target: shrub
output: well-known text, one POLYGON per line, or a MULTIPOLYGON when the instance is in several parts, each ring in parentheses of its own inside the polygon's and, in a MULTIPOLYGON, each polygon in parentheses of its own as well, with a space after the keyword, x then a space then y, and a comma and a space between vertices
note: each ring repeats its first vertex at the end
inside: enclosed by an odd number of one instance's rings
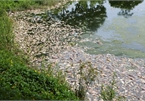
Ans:
POLYGON ((28 63, 23 59, 23 55, 19 55, 16 53, 20 50, 17 51, 18 48, 15 46, 14 41, 14 36, 12 32, 12 26, 13 22, 12 21, 8 16, 6 10, 10 9, 19 8, 20 5, 24 5, 23 8, 28 8, 24 6, 29 2, 29 3, 33 3, 35 1, 26 0, 20 1, 16 0, 12 1, 13 0, 7 0, 7 3, 5 0, 1 0, 0 3, 0 100, 49 100, 76 100, 78 99, 75 95, 73 91, 71 91, 67 84, 67 83, 61 81, 60 78, 55 77, 51 74, 47 72, 42 72, 38 70, 28 67, 28 63))

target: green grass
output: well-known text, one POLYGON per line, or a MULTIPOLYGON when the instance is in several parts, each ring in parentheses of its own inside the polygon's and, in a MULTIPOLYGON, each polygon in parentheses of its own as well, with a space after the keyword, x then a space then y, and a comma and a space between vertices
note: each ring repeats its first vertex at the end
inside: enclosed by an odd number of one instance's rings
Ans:
POLYGON ((0 53, 0 76, 0 100, 17 99, 30 100, 35 99, 39 100, 43 99, 48 100, 64 100, 68 99, 69 100, 73 99, 77 99, 77 98, 74 93, 75 92, 72 92, 64 81, 60 80, 60 78, 56 78, 52 75, 47 72, 43 72, 36 70, 28 68, 24 63, 25 62, 20 61, 18 57, 14 54, 10 52, 5 50, 1 50, 0 53))
POLYGON ((73 91, 71 91, 66 82, 60 78, 62 76, 57 77, 52 75, 49 71, 47 72, 37 70, 31 67, 28 67, 28 60, 24 58, 24 56, 22 52, 18 49, 14 42, 14 38, 13 27, 13 20, 8 16, 6 11, 13 10, 22 10, 28 9, 34 7, 38 6, 47 5, 47 4, 49 0, 37 1, 26 0, 15 2, 11 0, 7 0, 7 3, 5 0, 1 0, 0 3, 0 100, 76 100, 78 99, 73 91))
POLYGON ((0 64, 0 88, 0 100, 9 100, 7 99, 16 100, 34 100, 32 99, 39 100, 72 100, 77 99, 77 98, 74 93, 75 92, 72 92, 64 81, 60 80, 60 78, 56 78, 52 75, 47 72, 43 72, 28 68, 23 62, 19 61, 19 58, 10 52, 8 51, 0 51, 0 59, 1 57, 0 64))
POLYGON ((10 20, 10 19, 7 15, 5 11, 6 10, 0 9, 0 49, 10 49, 11 48, 13 44, 13 40, 12 27, 12 20, 10 20))
POLYGON ((55 5, 57 3, 63 1, 61 0, 1 0, 0 3, 0 8, 2 8, 8 11, 22 10, 31 9, 38 8, 42 8, 55 5))
MULTIPOLYGON (((41 8, 54 5, 56 3, 60 1, 58 0, 7 0, 1 0, 0 3, 0 100, 75 100, 84 99, 86 89, 85 91, 81 86, 81 81, 79 86, 80 86, 79 90, 76 94, 72 91, 70 89, 67 83, 61 78, 63 78, 59 72, 57 76, 54 76, 50 69, 52 65, 48 66, 48 71, 40 71, 28 66, 28 60, 27 56, 23 55, 23 51, 22 53, 17 47, 14 42, 13 24, 13 20, 8 16, 7 11, 14 11, 32 9, 37 8, 41 8)), ((102 88, 101 95, 102 99, 106 100, 110 100, 114 98, 115 96, 115 92, 113 88, 113 85, 109 86, 106 86, 106 88, 102 88)), ((88 85, 94 78, 95 72, 93 69, 89 69, 88 73, 86 73, 86 75, 81 74, 82 78, 81 79, 85 80, 85 84, 88 85)), ((84 66, 89 66, 89 67, 93 66, 89 63, 81 64, 80 71, 82 67, 82 71, 84 66)))
POLYGON ((113 73, 112 82, 111 80, 110 84, 106 85, 102 85, 101 88, 101 94, 100 92, 101 98, 105 101, 125 101, 125 97, 123 96, 118 95, 116 91, 116 80, 115 82, 116 73, 113 73))

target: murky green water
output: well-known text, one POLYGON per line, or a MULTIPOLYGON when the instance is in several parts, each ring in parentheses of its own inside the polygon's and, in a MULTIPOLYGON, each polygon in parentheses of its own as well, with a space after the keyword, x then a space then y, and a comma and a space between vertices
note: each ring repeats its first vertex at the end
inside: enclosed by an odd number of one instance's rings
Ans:
POLYGON ((78 45, 85 49, 85 51, 91 54, 109 53, 114 54, 117 56, 125 56, 135 58, 145 58, 145 1, 105 1, 101 3, 99 3, 94 0, 93 1, 85 0, 87 1, 71 2, 66 5, 61 9, 57 9, 53 11, 49 12, 49 16, 51 16, 57 20, 62 20, 66 22, 66 23, 77 27, 78 26, 83 29, 84 33, 82 37, 78 43, 78 45))

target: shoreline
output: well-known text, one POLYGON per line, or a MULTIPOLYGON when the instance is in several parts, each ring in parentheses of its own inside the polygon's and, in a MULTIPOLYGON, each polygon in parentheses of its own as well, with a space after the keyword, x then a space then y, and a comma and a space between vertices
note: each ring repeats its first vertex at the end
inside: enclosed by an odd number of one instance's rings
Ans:
POLYGON ((50 26, 44 21, 38 17, 38 19, 34 19, 34 17, 26 17, 24 12, 20 13, 19 11, 19 15, 24 15, 19 18, 17 18, 17 13, 15 17, 14 17, 17 25, 14 32, 15 34, 15 40, 19 45, 21 50, 23 50, 30 58, 30 63, 32 63, 32 66, 38 66, 40 69, 44 61, 46 66, 50 63, 53 63, 54 65, 58 65, 58 67, 56 66, 56 71, 62 71, 66 75, 66 79, 68 83, 69 83, 73 90, 77 88, 78 89, 80 77, 79 71, 80 69, 80 63, 84 63, 89 62, 91 63, 92 67, 86 66, 86 68, 84 72, 87 77, 87 73, 89 69, 90 68, 94 68, 98 73, 97 77, 95 77, 95 81, 91 84, 89 85, 83 84, 83 86, 87 86, 86 99, 90 101, 94 100, 95 101, 99 100, 101 101, 100 96, 101 85, 103 84, 108 85, 111 81, 114 74, 112 73, 116 72, 117 75, 116 80, 117 84, 116 85, 118 95, 122 96, 127 98, 127 100, 138 100, 143 101, 144 98, 145 100, 145 88, 144 84, 145 82, 145 75, 144 77, 145 69, 145 60, 141 59, 135 59, 124 57, 118 57, 111 54, 105 54, 91 55, 86 53, 80 48, 76 46, 72 46, 70 42, 69 44, 66 40, 77 40, 77 37, 73 39, 75 37, 75 33, 78 32, 81 34, 81 30, 79 29, 74 29, 73 27, 66 25, 62 26, 63 22, 57 22, 50 20, 50 26), (64 39, 65 41, 60 40, 62 37, 66 37, 64 39), (50 36, 48 33, 50 33, 51 32, 50 36), (59 35, 57 34, 60 33, 59 35), (72 33, 70 34, 67 33, 72 33), (47 38, 49 37, 50 39, 47 38), (50 52, 51 49, 51 54, 50 52))

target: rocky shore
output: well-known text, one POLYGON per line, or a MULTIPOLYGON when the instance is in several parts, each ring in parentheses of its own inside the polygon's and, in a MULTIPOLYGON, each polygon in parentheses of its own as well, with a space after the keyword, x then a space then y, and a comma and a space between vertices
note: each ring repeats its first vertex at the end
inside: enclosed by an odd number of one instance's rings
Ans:
MULTIPOLYGON (((75 45, 75 41, 79 40, 81 34, 81 30, 65 24, 64 22, 58 21, 53 20, 53 18, 49 17, 45 19, 41 16, 46 12, 41 12, 40 11, 41 15, 39 15, 38 11, 29 11, 25 12, 18 12, 11 14, 15 21, 15 31, 14 29, 15 37, 15 41, 19 46, 21 50, 23 50, 26 55, 29 56, 30 63, 34 66, 41 68, 43 63, 46 66, 52 63, 55 65, 54 68, 55 71, 62 71, 64 75, 65 73, 66 81, 69 83, 73 90, 77 89, 78 90, 81 85, 85 88, 86 93, 85 100, 94 101, 104 101, 101 97, 101 89, 102 85, 110 85, 111 81, 115 80, 115 85, 113 88, 116 92, 116 96, 120 96, 128 101, 144 101, 145 97, 145 60, 141 59, 133 59, 124 57, 124 58, 117 57, 111 54, 104 54, 92 55, 85 53, 82 49, 75 45)), ((117 101, 117 98, 113 99, 117 101)))

